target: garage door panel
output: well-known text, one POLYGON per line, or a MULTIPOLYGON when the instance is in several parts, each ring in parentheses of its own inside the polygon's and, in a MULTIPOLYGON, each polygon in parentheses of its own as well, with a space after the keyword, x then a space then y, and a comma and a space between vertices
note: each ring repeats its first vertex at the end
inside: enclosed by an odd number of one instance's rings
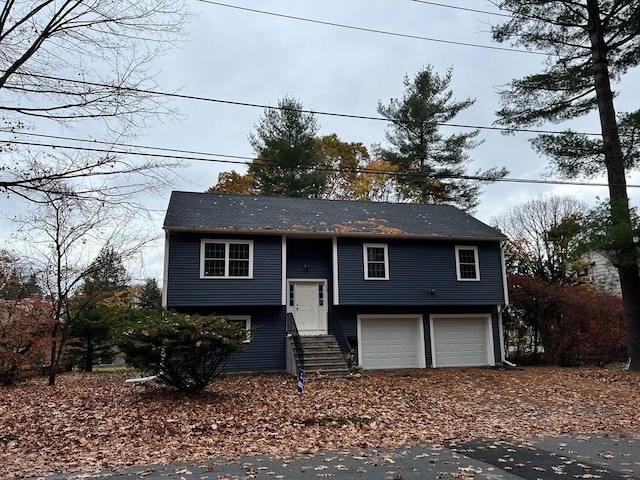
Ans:
POLYGON ((369 369, 419 368, 423 362, 421 362, 422 351, 420 321, 419 317, 401 318, 390 317, 376 318, 364 317, 360 319, 360 362, 364 368, 369 369))
POLYGON ((488 364, 488 345, 487 336, 488 323, 486 317, 455 317, 439 318, 432 318, 434 358, 435 365, 439 367, 450 366, 483 366, 488 364))

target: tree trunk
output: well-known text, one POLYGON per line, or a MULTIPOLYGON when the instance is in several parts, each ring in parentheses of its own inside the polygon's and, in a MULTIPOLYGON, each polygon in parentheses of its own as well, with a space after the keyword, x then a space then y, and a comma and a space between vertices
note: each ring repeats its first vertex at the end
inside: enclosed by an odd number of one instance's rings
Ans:
POLYGON ((623 155, 619 137, 606 53, 607 49, 601 22, 598 0, 587 0, 589 20, 589 33, 591 45, 594 78, 603 143, 604 155, 608 178, 611 217, 614 224, 624 228, 617 228, 621 237, 615 240, 618 247, 617 255, 622 259, 622 265, 618 266, 618 270, 623 298, 624 313, 627 327, 627 347, 630 360, 630 369, 640 371, 640 273, 638 267, 638 256, 633 237, 626 183, 623 155))
POLYGON ((85 359, 85 363, 84 370, 87 372, 92 372, 93 363, 94 355, 94 344, 91 338, 90 337, 87 341, 87 345, 85 359))
POLYGON ((634 268, 633 266, 625 267, 618 268, 623 299, 623 305, 626 327, 626 334, 627 350, 630 361, 629 370, 640 371, 640 277, 637 266, 634 268))
POLYGON ((48 385, 53 386, 55 385, 57 348, 57 338, 59 326, 59 322, 56 322, 52 329, 51 340, 50 364, 49 373, 48 385))

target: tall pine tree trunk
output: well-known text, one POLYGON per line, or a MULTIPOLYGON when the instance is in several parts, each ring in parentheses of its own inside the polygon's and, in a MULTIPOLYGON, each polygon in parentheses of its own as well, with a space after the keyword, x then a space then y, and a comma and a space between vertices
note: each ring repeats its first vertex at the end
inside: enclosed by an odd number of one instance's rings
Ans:
POLYGON ((87 341, 84 370, 86 372, 92 372, 93 370, 94 351, 95 351, 94 347, 94 343, 91 337, 89 335, 87 341))
POLYGON ((605 161, 608 178, 610 201, 610 211, 613 225, 620 228, 616 228, 616 243, 618 247, 617 255, 620 259, 618 270, 623 298, 624 312, 627 328, 627 346, 632 370, 640 371, 640 276, 637 249, 634 242, 627 190, 623 155, 618 132, 618 128, 611 87, 607 58, 607 50, 601 22, 598 0, 587 0, 589 19, 589 32, 591 44, 594 78, 603 143, 605 161))

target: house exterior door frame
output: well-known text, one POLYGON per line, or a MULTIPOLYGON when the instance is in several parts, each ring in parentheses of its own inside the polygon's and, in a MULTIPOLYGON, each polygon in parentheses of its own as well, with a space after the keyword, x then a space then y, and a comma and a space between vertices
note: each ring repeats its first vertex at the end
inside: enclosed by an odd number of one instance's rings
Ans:
POLYGON ((287 284, 287 313, 292 313, 295 319, 298 330, 301 335, 326 335, 328 331, 327 284, 326 279, 288 279, 287 284))

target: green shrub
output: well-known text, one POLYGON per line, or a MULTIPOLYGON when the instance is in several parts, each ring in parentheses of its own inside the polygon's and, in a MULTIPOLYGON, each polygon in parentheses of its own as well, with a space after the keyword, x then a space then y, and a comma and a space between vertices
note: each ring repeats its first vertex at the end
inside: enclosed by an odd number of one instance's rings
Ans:
POLYGON ((148 373, 157 375, 158 380, 167 385, 186 392, 201 391, 222 373, 222 368, 231 355, 244 349, 247 332, 235 323, 225 321, 224 317, 191 315, 187 315, 170 312, 163 316, 148 314, 123 335, 120 346, 121 350, 126 354, 128 364, 148 373))

